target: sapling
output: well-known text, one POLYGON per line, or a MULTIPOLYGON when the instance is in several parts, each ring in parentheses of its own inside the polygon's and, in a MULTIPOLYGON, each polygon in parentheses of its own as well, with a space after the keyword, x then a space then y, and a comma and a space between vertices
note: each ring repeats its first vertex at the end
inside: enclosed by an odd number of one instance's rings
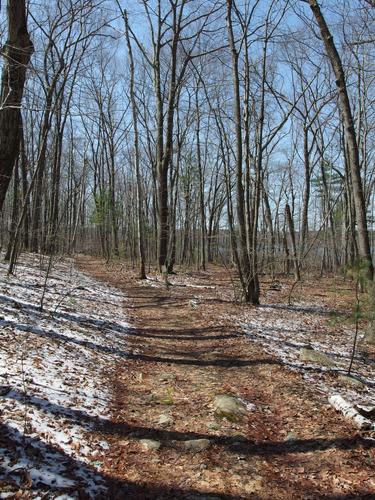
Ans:
POLYGON ((352 350, 350 361, 348 369, 348 376, 350 376, 354 359, 356 350, 358 336, 359 324, 359 320, 361 316, 361 308, 359 296, 359 280, 357 280, 355 290, 355 308, 354 312, 355 328, 352 350))
POLYGON ((49 257, 49 258, 44 280, 42 293, 40 301, 40 305, 39 307, 41 312, 43 310, 44 304, 45 294, 46 296, 48 278, 49 278, 53 263, 53 257, 54 255, 52 251, 49 257))
POLYGON ((354 312, 355 330, 354 334, 352 350, 348 370, 348 375, 352 374, 351 373, 352 367, 356 351, 359 329, 359 321, 362 315, 362 310, 360 298, 360 292, 364 292, 365 289, 369 287, 368 278, 368 269, 367 262, 363 260, 359 260, 349 269, 347 269, 347 274, 352 277, 355 281, 355 303, 354 312))
POLYGON ((375 284, 371 283, 368 290, 369 296, 370 311, 369 316, 369 321, 366 332, 365 338, 367 343, 373 345, 375 345, 375 284))

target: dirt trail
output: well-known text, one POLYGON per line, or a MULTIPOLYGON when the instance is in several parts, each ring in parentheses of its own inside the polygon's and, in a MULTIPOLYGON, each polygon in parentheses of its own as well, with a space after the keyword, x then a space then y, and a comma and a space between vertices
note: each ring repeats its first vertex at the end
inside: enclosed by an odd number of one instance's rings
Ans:
POLYGON ((209 273, 192 273, 189 283, 195 286, 173 286, 168 290, 151 282, 142 285, 131 272, 121 270, 120 266, 107 266, 98 260, 81 258, 79 266, 97 278, 107 281, 121 289, 127 298, 124 304, 134 328, 129 331, 129 358, 117 365, 111 380, 115 397, 112 424, 106 431, 106 438, 111 444, 103 466, 103 474, 114 479, 111 498, 143 499, 182 498, 257 498, 261 499, 308 498, 375 498, 375 481, 373 469, 375 454, 374 441, 366 440, 339 416, 308 386, 302 376, 285 368, 280 361, 266 353, 235 329, 233 320, 241 311, 241 307, 228 300, 230 283, 221 269, 215 269, 209 273), (253 405, 241 421, 233 422, 215 417, 213 403, 214 395, 231 394, 253 405), (202 439, 193 446, 205 448, 199 451, 187 449, 185 441, 202 439), (143 438, 161 443, 159 450, 145 449, 158 443, 142 443, 143 438))

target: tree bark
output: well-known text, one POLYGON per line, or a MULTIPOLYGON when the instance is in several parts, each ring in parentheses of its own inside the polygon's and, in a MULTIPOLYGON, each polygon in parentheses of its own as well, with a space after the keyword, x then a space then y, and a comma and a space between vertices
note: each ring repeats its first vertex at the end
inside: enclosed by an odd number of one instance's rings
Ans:
POLYGON ((255 305, 259 304, 259 292, 258 281, 256 273, 256 248, 253 246, 256 241, 256 228, 253 227, 252 256, 250 257, 248 252, 245 215, 245 199, 243 181, 243 162, 241 114, 241 106, 240 87, 238 62, 239 56, 235 44, 232 21, 232 0, 227 0, 227 26, 229 42, 229 46, 231 51, 234 100, 235 143, 236 153, 236 183, 237 205, 237 217, 239 230, 238 247, 240 273, 245 302, 250 302, 255 305))
MULTIPOLYGON (((299 264, 298 260, 296 244, 295 232, 293 220, 289 204, 285 204, 285 216, 286 220, 289 230, 292 247, 293 260, 295 277, 295 281, 297 282, 301 280, 299 264)), ((286 249, 288 244, 285 244, 286 249)))
POLYGON ((130 96, 132 108, 132 115, 134 134, 134 155, 137 190, 137 228, 139 261, 139 276, 142 280, 147 278, 146 274, 145 265, 144 235, 143 234, 144 229, 143 216, 143 193, 141 176, 140 171, 140 157, 139 148, 138 125, 138 110, 135 95, 134 75, 135 73, 133 53, 130 41, 129 32, 127 13, 125 11, 123 14, 125 25, 125 31, 130 67, 130 96))
POLYGON ((2 51, 5 61, 2 73, 0 115, 0 210, 2 209, 6 194, 12 175, 16 159, 19 153, 21 121, 21 106, 27 67, 34 49, 27 28, 25 0, 8 0, 7 10, 8 24, 8 39, 2 51))

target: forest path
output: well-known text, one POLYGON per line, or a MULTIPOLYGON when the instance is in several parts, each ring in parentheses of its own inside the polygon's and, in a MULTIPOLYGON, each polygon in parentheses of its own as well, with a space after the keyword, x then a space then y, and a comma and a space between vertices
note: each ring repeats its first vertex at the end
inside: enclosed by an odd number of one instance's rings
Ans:
POLYGON ((106 430, 106 438, 111 445, 101 469, 106 476, 114 478, 111 498, 143 499, 182 498, 190 499, 305 498, 375 498, 375 484, 373 471, 374 443, 363 438, 322 400, 298 373, 288 370, 279 360, 265 352, 235 328, 235 317, 241 314, 242 306, 232 302, 229 276, 221 269, 178 275, 174 281, 181 283, 168 288, 154 281, 140 282, 132 272, 123 269, 120 264, 105 265, 102 261, 84 257, 78 260, 80 268, 122 290, 126 299, 123 306, 129 313, 129 322, 133 327, 128 334, 129 357, 116 365, 116 380, 109 379, 108 384, 113 386, 115 404, 112 410, 112 424, 106 430), (249 405, 245 416, 235 422, 215 416, 214 397, 221 394, 232 395, 249 405))

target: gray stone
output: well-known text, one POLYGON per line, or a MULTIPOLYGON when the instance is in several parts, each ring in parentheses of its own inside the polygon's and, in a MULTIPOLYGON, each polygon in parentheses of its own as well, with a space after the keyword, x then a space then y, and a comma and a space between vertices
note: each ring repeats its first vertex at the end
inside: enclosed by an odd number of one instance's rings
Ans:
POLYGON ((329 357, 323 353, 318 352, 311 348, 302 348, 300 351, 300 356, 299 356, 302 361, 312 362, 318 364, 319 364, 330 367, 336 366, 333 360, 329 357))
POLYGON ((159 375, 158 379, 163 382, 170 382, 175 380, 176 378, 176 377, 173 373, 167 372, 163 372, 159 375))
POLYGON ((292 432, 288 433, 285 439, 285 441, 295 441, 297 440, 297 436, 292 432))
POLYGON ((208 428, 212 430, 218 430, 220 429, 220 425, 216 423, 210 423, 209 425, 208 423, 208 428))
POLYGON ((156 451, 160 448, 161 444, 159 441, 148 439, 141 439, 140 442, 143 448, 148 451, 156 451))
POLYGON ((241 420, 247 413, 246 407, 242 401, 238 398, 230 395, 216 395, 214 401, 215 415, 220 418, 225 418, 230 421, 235 422, 241 420))
POLYGON ((157 419, 157 424, 163 427, 167 427, 173 424, 173 420, 171 416, 167 414, 161 414, 159 417, 158 421, 157 419))
POLYGON ((210 440, 208 439, 197 439, 195 440, 188 440, 183 442, 184 448, 189 451, 199 452, 202 451, 206 450, 211 444, 210 440))

